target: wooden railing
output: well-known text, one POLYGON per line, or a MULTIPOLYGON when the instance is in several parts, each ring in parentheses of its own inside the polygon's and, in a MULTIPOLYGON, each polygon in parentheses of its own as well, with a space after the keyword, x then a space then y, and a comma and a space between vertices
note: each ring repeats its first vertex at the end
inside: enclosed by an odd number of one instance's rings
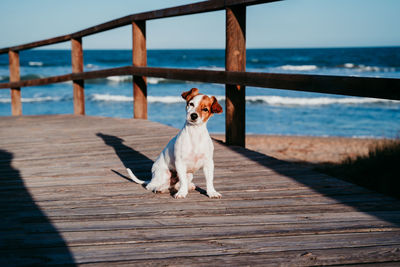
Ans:
POLYGON ((0 49, 0 54, 8 53, 9 57, 10 81, 6 83, 0 83, 0 89, 11 88, 11 99, 12 115, 22 115, 20 87, 44 85, 68 81, 73 81, 74 103, 74 114, 85 114, 84 87, 84 80, 120 75, 133 75, 134 101, 134 118, 147 119, 147 86, 146 77, 154 77, 210 83, 226 84, 226 140, 228 144, 244 146, 245 142, 245 86, 284 89, 344 95, 370 97, 400 100, 400 79, 315 75, 291 74, 257 73, 245 71, 246 61, 246 6, 264 3, 274 2, 279 0, 213 0, 136 14, 123 17, 70 34, 31 43, 0 49), (226 44, 225 71, 147 67, 146 32, 146 21, 154 19, 208 12, 226 9, 226 44), (123 67, 83 72, 83 66, 82 37, 124 26, 132 24, 132 65, 123 67), (59 43, 71 40, 72 73, 44 78, 21 81, 19 70, 19 51, 59 43))

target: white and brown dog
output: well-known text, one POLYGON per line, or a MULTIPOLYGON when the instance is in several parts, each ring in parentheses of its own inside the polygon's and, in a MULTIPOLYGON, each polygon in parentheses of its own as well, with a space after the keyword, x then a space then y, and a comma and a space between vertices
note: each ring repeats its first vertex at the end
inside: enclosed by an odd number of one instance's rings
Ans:
POLYGON ((177 175, 179 182, 177 186, 180 190, 173 196, 176 198, 186 198, 189 189, 194 190, 195 186, 192 182, 194 172, 203 167, 206 183, 206 187, 207 195, 211 198, 221 198, 221 194, 214 189, 213 180, 214 167, 213 156, 214 147, 206 126, 208 119, 215 113, 222 113, 222 108, 214 96, 210 97, 206 95, 200 94, 198 88, 192 88, 190 91, 182 93, 182 97, 186 100, 186 121, 184 126, 180 131, 167 145, 157 158, 152 167, 152 179, 148 183, 137 178, 128 167, 127 170, 132 180, 139 184, 146 184, 146 189, 157 192, 165 192, 170 189, 172 176, 177 175))

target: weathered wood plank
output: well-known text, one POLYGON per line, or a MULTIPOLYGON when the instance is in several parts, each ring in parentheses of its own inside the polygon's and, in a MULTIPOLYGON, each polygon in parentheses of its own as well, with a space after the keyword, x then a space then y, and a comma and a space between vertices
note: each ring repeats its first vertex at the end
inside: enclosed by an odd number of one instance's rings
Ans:
MULTIPOLYGON (((219 239, 200 241, 177 241, 145 243, 137 242, 133 238, 130 242, 119 244, 106 244, 99 246, 71 246, 70 249, 74 256, 74 260, 78 263, 92 262, 99 262, 121 260, 138 260, 153 259, 189 256, 190 257, 202 257, 217 256, 247 253, 261 253, 282 252, 282 246, 287 246, 286 251, 290 252, 295 251, 300 254, 310 251, 317 250, 324 250, 329 254, 328 250, 347 248, 350 252, 354 249, 367 248, 372 246, 377 247, 383 243, 387 246, 391 246, 398 249, 400 245, 392 238, 391 233, 365 234, 362 233, 349 235, 345 234, 334 234, 326 236, 330 242, 326 243, 321 241, 319 236, 315 235, 292 237, 279 237, 227 239, 219 239), (381 238, 374 240, 378 235, 381 238), (383 242, 378 245, 377 242, 383 242)), ((365 254, 366 258, 359 259, 359 262, 378 262, 384 259, 372 259, 365 254)), ((38 248, 37 251, 40 252, 47 248, 42 249, 38 248)), ((399 255, 394 259, 399 260, 399 255)), ((372 257, 377 255, 374 252, 372 257)))
MULTIPOLYGON (((289 251, 258 253, 238 253, 224 255, 201 257, 200 256, 186 257, 155 258, 148 260, 135 260, 111 262, 106 262, 104 266, 130 266, 134 265, 167 266, 171 265, 188 266, 245 266, 251 264, 251 266, 319 266, 354 264, 359 264, 375 266, 398 266, 399 262, 399 250, 398 246, 383 246, 377 246, 362 248, 349 248, 325 249, 318 249, 310 251, 301 250, 289 251), (376 255, 376 261, 372 262, 368 260, 371 254, 376 255)), ((84 266, 98 266, 100 263, 89 263, 84 266)))
MULTIPOLYGON (((258 239, 264 241, 264 239, 275 239, 275 242, 287 237, 300 239, 304 236, 314 235, 318 235, 317 240, 330 239, 332 235, 340 237, 346 236, 350 239, 352 235, 362 237, 369 233, 368 239, 370 239, 370 245, 379 245, 378 240, 376 244, 371 236, 387 237, 391 235, 396 236, 400 236, 400 229, 395 229, 389 225, 383 226, 377 225, 365 226, 341 226, 341 222, 334 224, 324 222, 324 226, 319 228, 309 223, 288 224, 284 223, 280 224, 258 225, 251 224, 245 225, 225 225, 209 227, 210 226, 190 227, 174 227, 168 228, 162 227, 148 228, 144 227, 136 228, 113 230, 98 230, 84 231, 80 230, 74 231, 63 231, 63 237, 69 246, 89 246, 137 243, 149 243, 149 245, 154 247, 154 243, 161 243, 165 240, 172 240, 176 242, 199 242, 221 240, 229 242, 233 240, 250 239, 258 239)), ((3 237, 13 238, 22 242, 26 241, 26 245, 34 247, 37 241, 34 239, 41 238, 45 240, 40 244, 44 247, 60 246, 60 240, 52 238, 58 232, 37 232, 35 228, 35 232, 30 233, 31 240, 27 241, 23 240, 23 235, 15 235, 15 233, 3 233, 3 237)), ((19 249, 12 244, 0 243, 0 248, 15 249, 19 249)), ((400 245, 398 241, 390 243, 400 245)))

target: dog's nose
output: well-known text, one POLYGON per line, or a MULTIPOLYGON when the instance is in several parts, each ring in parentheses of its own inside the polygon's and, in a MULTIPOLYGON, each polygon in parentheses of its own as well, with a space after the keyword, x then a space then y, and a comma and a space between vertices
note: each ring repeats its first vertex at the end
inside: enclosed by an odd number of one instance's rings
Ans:
POLYGON ((193 113, 190 115, 192 120, 196 120, 198 117, 199 116, 195 113, 193 113))

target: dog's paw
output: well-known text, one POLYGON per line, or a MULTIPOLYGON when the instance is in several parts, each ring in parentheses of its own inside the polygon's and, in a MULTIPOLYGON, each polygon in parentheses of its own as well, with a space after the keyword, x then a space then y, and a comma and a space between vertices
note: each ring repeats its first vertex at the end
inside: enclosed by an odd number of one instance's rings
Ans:
POLYGON ((196 185, 194 183, 190 183, 189 186, 189 190, 193 190, 192 191, 196 189, 196 185))
POLYGON ((160 191, 158 187, 159 186, 157 186, 153 184, 148 184, 145 188, 148 190, 153 192, 154 193, 158 193, 156 192, 160 191))
POLYGON ((186 197, 188 193, 186 192, 179 191, 173 196, 177 199, 182 199, 186 197))
POLYGON ((207 191, 207 195, 210 196, 208 197, 214 199, 218 199, 222 198, 222 195, 216 191, 215 190, 213 191, 207 191))

